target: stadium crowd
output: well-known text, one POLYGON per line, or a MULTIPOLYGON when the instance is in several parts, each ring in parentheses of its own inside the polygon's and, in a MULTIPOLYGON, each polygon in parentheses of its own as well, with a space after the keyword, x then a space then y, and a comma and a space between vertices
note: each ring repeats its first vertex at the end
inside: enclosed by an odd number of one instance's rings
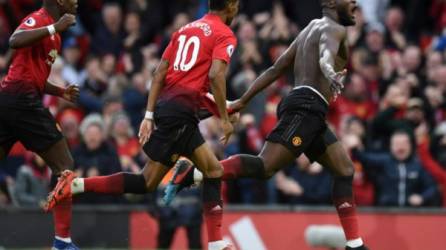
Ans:
MULTIPOLYGON (((354 182, 357 204, 363 206, 398 206, 403 207, 446 206, 446 0, 360 0, 356 26, 350 27, 348 41, 351 48, 349 75, 344 92, 331 106, 329 117, 330 124, 354 159, 356 171, 354 182)), ((45 96, 44 102, 55 116, 71 147, 77 174, 84 177, 110 174, 121 171, 139 172, 146 159, 136 136, 144 112, 153 72, 173 32, 190 21, 200 17, 206 12, 207 0, 132 0, 124 1, 91 0, 79 2, 79 13, 77 25, 64 35, 62 53, 54 65, 50 80, 61 85, 76 84, 82 89, 78 105, 74 106, 54 97, 45 96)), ((267 0, 243 0, 242 13, 234 23, 234 31, 238 38, 238 46, 228 73, 228 99, 239 98, 258 75, 275 61, 308 22, 321 15, 318 1, 292 0, 271 1, 267 0)), ((330 204, 330 176, 326 169, 302 156, 296 162, 267 182, 255 180, 242 180, 225 183, 225 197, 228 203, 257 204, 302 204, 309 205, 330 204)), ((200 127, 206 139, 221 159, 237 153, 257 154, 261 149, 266 136, 276 124, 276 108, 282 98, 294 85, 291 71, 266 91, 255 97, 241 117, 236 134, 226 148, 219 143, 220 133, 218 122, 212 118, 201 122, 200 127)), ((39 206, 47 194, 50 175, 48 169, 39 157, 29 153, 20 145, 16 145, 7 160, 0 163, 0 206, 12 203, 19 206, 39 206)), ((23 17, 41 5, 39 0, 0 0, 0 78, 5 76, 12 53, 8 48, 8 38, 23 17)), ((140 203, 147 200, 133 197, 120 198, 91 196, 82 198, 81 203, 140 203)))

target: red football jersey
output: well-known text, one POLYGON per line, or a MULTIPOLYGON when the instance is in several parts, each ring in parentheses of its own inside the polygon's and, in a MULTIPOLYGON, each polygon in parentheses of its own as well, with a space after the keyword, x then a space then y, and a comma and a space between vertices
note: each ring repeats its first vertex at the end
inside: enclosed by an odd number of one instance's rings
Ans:
MULTIPOLYGON (((14 54, 12 62, 7 75, 2 84, 2 88, 7 91, 9 89, 14 89, 13 84, 19 82, 31 85, 30 88, 34 87, 42 94, 46 82, 50 73, 52 65, 60 52, 61 44, 61 38, 59 34, 54 34, 56 35, 46 37, 33 45, 28 47, 17 49, 14 54)), ((41 9, 31 14, 25 18, 17 29, 20 30, 27 30, 39 28, 54 24, 54 20, 44 8, 41 9)))
POLYGON ((231 29, 226 25, 222 21, 218 16, 211 14, 207 14, 202 18, 186 25, 173 34, 171 40, 162 57, 165 60, 169 61, 169 67, 165 81, 165 85, 161 95, 161 99, 182 98, 195 98, 198 103, 209 90, 209 80, 208 75, 213 60, 218 59, 222 60, 229 64, 232 55, 237 45, 237 40, 231 29))

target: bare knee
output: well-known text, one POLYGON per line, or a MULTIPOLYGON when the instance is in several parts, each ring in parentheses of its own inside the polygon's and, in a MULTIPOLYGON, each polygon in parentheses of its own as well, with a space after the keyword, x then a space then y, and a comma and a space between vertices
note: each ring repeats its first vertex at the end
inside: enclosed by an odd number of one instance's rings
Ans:
POLYGON ((338 168, 335 174, 335 176, 342 177, 349 177, 354 175, 354 165, 352 161, 350 160, 349 160, 345 163, 341 165, 340 164, 340 168, 338 168))
POLYGON ((221 178, 223 175, 224 171, 221 165, 219 163, 217 166, 210 168, 203 172, 203 176, 206 178, 221 178))

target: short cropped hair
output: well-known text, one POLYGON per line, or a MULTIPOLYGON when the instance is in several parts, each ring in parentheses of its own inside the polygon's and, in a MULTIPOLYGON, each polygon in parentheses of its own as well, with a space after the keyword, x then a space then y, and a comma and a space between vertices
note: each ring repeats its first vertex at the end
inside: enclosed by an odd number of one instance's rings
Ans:
POLYGON ((224 10, 230 2, 234 2, 238 0, 209 0, 209 6, 210 10, 215 10, 217 11, 224 10))

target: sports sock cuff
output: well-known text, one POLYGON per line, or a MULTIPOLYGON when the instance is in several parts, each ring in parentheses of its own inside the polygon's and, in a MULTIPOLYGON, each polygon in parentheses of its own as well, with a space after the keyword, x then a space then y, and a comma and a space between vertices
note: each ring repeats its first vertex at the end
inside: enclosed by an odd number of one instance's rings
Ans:
POLYGON ((350 198, 354 197, 353 196, 353 189, 352 185, 353 181, 353 176, 347 176, 343 177, 335 177, 333 183, 332 195, 334 200, 350 198))
POLYGON ((147 193, 146 182, 145 177, 141 174, 136 174, 124 173, 124 193, 140 194, 144 194, 147 193))
POLYGON ((71 190, 72 194, 76 194, 83 193, 85 190, 84 179, 82 178, 74 178, 71 184, 71 190))
POLYGON ((202 192, 202 199, 204 203, 213 202, 221 202, 221 178, 204 178, 202 192))

